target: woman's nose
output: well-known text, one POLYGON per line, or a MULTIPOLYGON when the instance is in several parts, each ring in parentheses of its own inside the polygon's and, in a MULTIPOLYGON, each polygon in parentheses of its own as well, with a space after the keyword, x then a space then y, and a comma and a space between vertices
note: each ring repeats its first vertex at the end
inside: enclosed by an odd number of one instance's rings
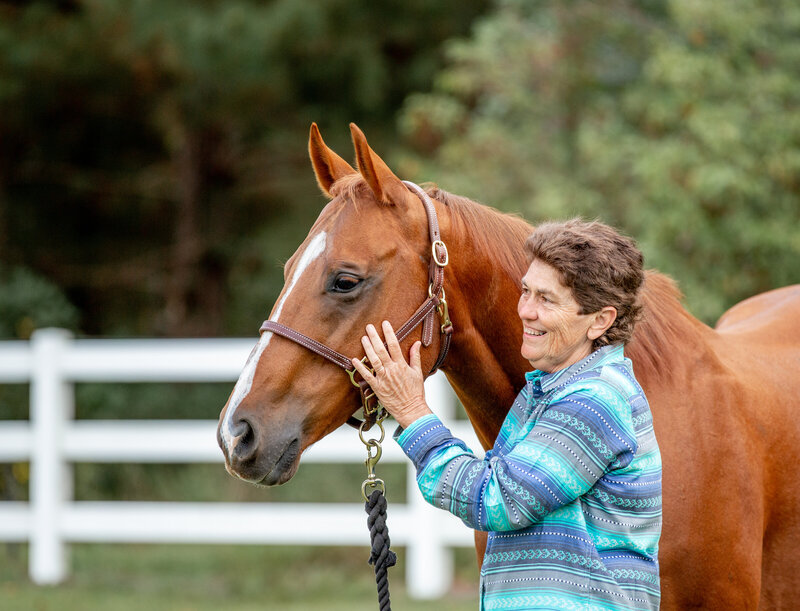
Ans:
POLYGON ((530 320, 535 320, 538 316, 538 312, 536 307, 532 300, 528 299, 522 303, 521 301, 518 310, 519 317, 530 320))

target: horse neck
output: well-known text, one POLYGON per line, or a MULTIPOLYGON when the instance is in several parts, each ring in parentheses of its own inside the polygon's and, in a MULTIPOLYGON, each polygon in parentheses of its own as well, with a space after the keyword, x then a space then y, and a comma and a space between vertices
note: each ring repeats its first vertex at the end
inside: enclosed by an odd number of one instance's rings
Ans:
POLYGON ((445 237, 452 256, 446 279, 447 299, 455 330, 451 350, 442 368, 464 407, 479 439, 485 448, 491 447, 512 402, 524 383, 524 372, 531 367, 520 354, 521 324, 516 309, 519 296, 519 286, 526 267, 523 250, 524 240, 532 228, 520 219, 481 206, 465 217, 452 208, 445 211, 450 215, 449 232, 445 237))

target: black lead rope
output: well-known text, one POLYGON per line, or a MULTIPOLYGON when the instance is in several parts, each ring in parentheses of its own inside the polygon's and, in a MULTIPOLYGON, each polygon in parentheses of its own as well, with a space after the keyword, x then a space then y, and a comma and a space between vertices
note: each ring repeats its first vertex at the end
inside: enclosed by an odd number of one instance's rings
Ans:
POLYGON ((396 564, 396 554, 390 550, 390 540, 386 523, 387 501, 381 489, 374 489, 365 503, 365 510, 368 515, 367 523, 369 528, 371 540, 371 551, 369 563, 374 566, 380 611, 391 611, 388 578, 388 569, 396 564))
POLYGON ((367 469, 367 478, 362 484, 361 491, 365 504, 365 510, 368 515, 367 524, 370 532, 371 548, 369 562, 374 568, 378 593, 379 611, 391 611, 388 581, 388 569, 396 564, 396 554, 389 549, 390 542, 386 520, 387 505, 384 482, 376 476, 374 470, 382 454, 381 444, 385 435, 383 421, 388 415, 378 402, 376 422, 380 437, 366 439, 363 433, 373 425, 365 419, 359 429, 359 436, 367 451, 367 458, 365 462, 367 469))

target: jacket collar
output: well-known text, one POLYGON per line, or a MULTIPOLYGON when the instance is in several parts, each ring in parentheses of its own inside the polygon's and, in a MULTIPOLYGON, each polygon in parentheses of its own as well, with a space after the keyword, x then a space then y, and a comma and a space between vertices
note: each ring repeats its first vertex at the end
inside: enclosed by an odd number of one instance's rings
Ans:
POLYGON ((557 386, 567 385, 575 376, 585 371, 600 368, 610 363, 621 362, 624 358, 622 344, 601 347, 582 360, 564 369, 551 373, 547 373, 540 370, 533 370, 525 374, 526 380, 532 384, 539 383, 542 392, 546 392, 557 386))

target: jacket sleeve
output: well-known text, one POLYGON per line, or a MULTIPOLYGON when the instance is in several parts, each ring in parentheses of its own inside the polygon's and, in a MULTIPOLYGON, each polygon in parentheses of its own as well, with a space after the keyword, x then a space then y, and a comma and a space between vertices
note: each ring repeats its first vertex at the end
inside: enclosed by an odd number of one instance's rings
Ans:
POLYGON ((494 449, 480 459, 460 440, 454 437, 434 414, 419 419, 395 438, 417 468, 417 483, 426 501, 455 515, 471 528, 489 531, 505 531, 525 528, 590 491, 599 478, 609 471, 627 466, 635 455, 636 441, 629 404, 617 390, 604 384, 597 388, 584 388, 565 395, 552 402, 525 436, 505 449, 494 449))

